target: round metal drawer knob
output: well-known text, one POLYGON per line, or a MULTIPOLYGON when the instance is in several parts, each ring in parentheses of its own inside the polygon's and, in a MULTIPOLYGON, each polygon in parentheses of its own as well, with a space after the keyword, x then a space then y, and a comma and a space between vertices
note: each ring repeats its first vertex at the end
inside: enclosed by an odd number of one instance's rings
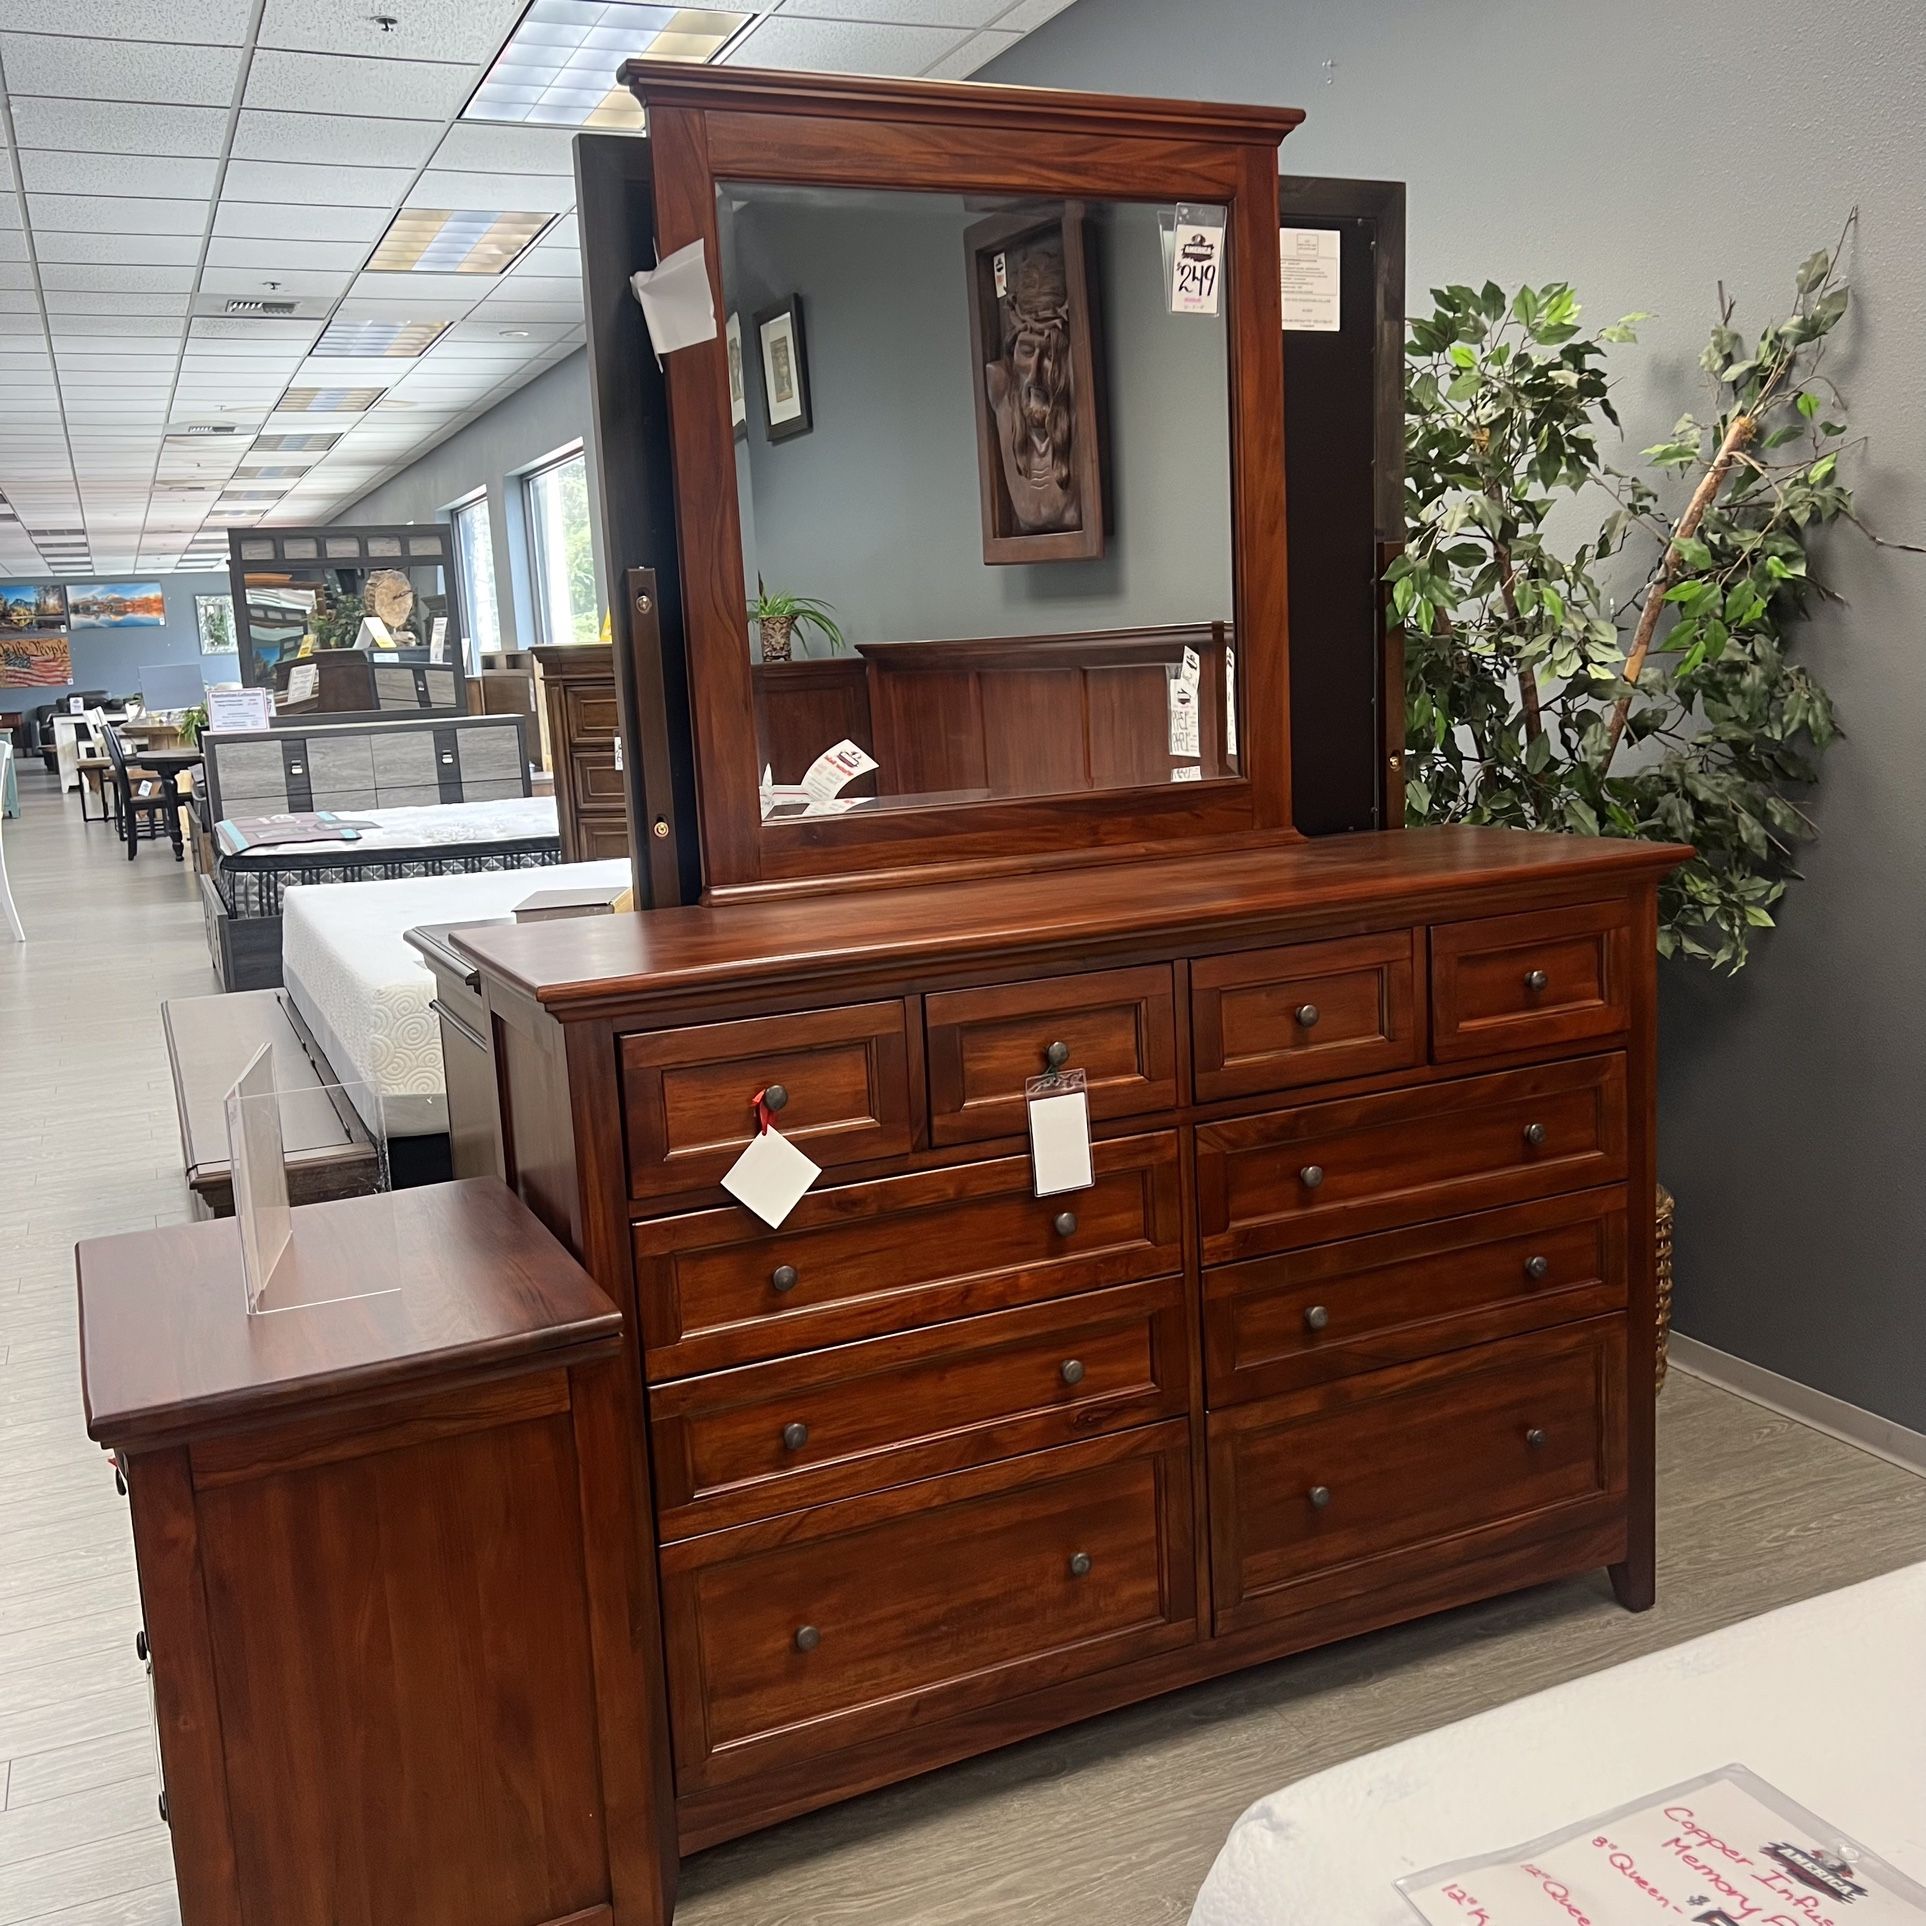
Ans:
POLYGON ((1533 1427, 1525 1432, 1525 1441, 1529 1447, 1535 1450, 1543 1449, 1548 1442, 1547 1433, 1543 1428, 1533 1427))
POLYGON ((798 1651, 806 1653, 814 1651, 821 1643, 821 1634, 818 1628, 813 1625, 806 1624, 798 1628, 794 1636, 794 1645, 798 1651))
POLYGON ((1527 1259, 1524 1268, 1527 1277, 1535 1281, 1541 1280, 1548 1274, 1549 1268, 1548 1259, 1541 1254, 1536 1254, 1527 1259))
POLYGON ((1307 1494, 1309 1503, 1316 1509, 1326 1509, 1331 1502, 1332 1494, 1330 1487, 1319 1485, 1311 1488, 1307 1494))
POLYGON ((779 1111, 785 1107, 789 1097, 786 1087, 779 1083, 767 1085, 764 1092, 764 1102, 771 1111, 779 1111))
POLYGON ((1078 1229, 1078 1220, 1074 1212, 1065 1211, 1058 1214, 1053 1221, 1053 1228, 1056 1234, 1062 1237, 1069 1237, 1078 1229))
POLYGON ((1329 1324, 1329 1313, 1327 1307, 1320 1305, 1314 1305, 1305 1311, 1304 1322, 1307 1329, 1314 1332, 1323 1331, 1329 1324))
POLYGON ((1065 1385, 1075 1386, 1081 1383, 1085 1376, 1085 1367, 1081 1360, 1073 1358, 1064 1361, 1060 1368, 1060 1377, 1065 1385))
POLYGON ((1308 1189, 1316 1189, 1322 1185, 1325 1173, 1322 1167, 1314 1164, 1301 1167, 1299 1175, 1302 1185, 1308 1189))
POLYGON ((1307 1029, 1313 1027, 1319 1022, 1321 1013, 1316 1004, 1307 1002, 1297 1007, 1294 1020, 1302 1027, 1307 1029))
POLYGON ((810 1434, 807 1425, 800 1422, 791 1422, 784 1426, 781 1433, 781 1441, 786 1450, 793 1452, 802 1448, 807 1442, 810 1434))
POLYGON ((794 1265, 784 1264, 777 1267, 771 1274, 771 1284, 773 1289, 779 1293, 785 1293, 794 1288, 798 1281, 798 1273, 794 1265))
POLYGON ((1542 1146, 1546 1137, 1545 1127, 1540 1123, 1534 1122, 1526 1126, 1523 1133, 1525 1143, 1533 1147, 1542 1146))
POLYGON ((1068 1060, 1070 1052, 1068 1044, 1062 1041, 1053 1041, 1047 1047, 1045 1054, 1046 1063, 1051 1070, 1060 1070, 1068 1060))
POLYGON ((1528 972, 1524 980, 1527 990, 1533 992, 1543 991, 1547 987, 1548 979, 1546 972, 1541 969, 1534 969, 1528 972))
POLYGON ((1088 1574, 1092 1566, 1092 1561, 1088 1553, 1081 1551, 1072 1555, 1069 1561, 1069 1571, 1072 1576, 1080 1578, 1088 1574))

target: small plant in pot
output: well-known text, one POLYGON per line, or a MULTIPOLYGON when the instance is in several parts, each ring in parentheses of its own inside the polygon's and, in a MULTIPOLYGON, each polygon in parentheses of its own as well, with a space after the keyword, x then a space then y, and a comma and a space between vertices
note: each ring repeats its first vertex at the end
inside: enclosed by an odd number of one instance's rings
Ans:
POLYGON ((757 593, 747 612, 758 625, 763 662, 789 662, 798 628, 815 628, 827 642, 832 653, 840 653, 848 646, 830 605, 818 598, 767 591, 759 576, 757 593))

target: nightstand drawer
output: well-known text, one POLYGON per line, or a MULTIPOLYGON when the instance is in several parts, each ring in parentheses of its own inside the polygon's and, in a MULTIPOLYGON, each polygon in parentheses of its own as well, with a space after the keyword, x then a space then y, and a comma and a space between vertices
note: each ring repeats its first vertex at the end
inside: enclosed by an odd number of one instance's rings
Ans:
POLYGON ((1631 922, 1629 904, 1622 900, 1433 926, 1431 936, 1432 1058, 1442 1063, 1513 1050, 1579 1043, 1623 1033, 1629 1020, 1631 922))

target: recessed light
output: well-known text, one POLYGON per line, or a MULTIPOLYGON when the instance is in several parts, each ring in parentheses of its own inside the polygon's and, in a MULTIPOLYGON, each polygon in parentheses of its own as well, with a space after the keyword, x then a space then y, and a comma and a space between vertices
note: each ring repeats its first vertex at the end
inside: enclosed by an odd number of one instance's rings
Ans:
MULTIPOLYGON (((288 388, 273 408, 275 414, 302 412, 333 414, 363 413, 373 406, 387 391, 380 387, 334 388, 304 386, 288 388)), ((275 438, 264 438, 254 444, 260 448, 275 438)))
POLYGON ((382 320, 337 319, 328 326, 310 352, 317 356, 411 358, 420 356, 444 334, 449 324, 445 321, 408 323, 382 320))
POLYGON ((531 330, 524 328, 519 329, 505 329, 499 330, 500 338, 511 339, 526 339, 530 337, 531 330))
POLYGON ((559 217, 551 212, 504 210, 410 208, 399 210, 364 269, 372 273, 417 272, 500 275, 559 217))

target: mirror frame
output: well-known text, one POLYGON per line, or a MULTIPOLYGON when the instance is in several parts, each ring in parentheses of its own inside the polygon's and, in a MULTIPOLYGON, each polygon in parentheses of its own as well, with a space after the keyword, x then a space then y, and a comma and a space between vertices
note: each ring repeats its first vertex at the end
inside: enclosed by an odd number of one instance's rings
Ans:
POLYGON ((1285 543, 1281 297, 1277 261, 1279 143, 1304 117, 1296 108, 1224 106, 946 83, 888 81, 630 61, 618 73, 648 111, 659 259, 696 240, 703 242, 718 316, 724 312, 715 190, 728 181, 1026 196, 1225 204, 1231 238, 1226 280, 1231 466, 1232 616, 1240 659, 1242 773, 1213 780, 763 823, 724 335, 665 356, 705 889, 713 894, 961 867, 1023 866, 1098 849, 1119 853, 1202 840, 1291 838, 1289 646, 1285 543))

